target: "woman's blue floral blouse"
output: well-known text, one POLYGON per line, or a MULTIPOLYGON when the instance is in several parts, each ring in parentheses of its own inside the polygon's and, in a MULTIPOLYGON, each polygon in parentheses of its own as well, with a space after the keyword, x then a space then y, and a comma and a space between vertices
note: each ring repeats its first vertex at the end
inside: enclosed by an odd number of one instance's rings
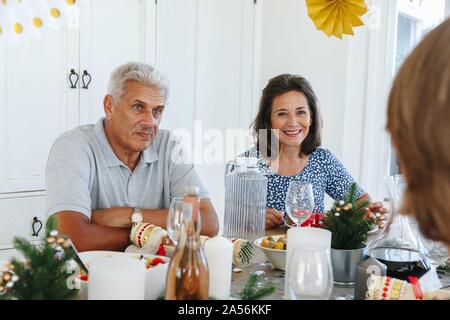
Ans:
MULTIPOLYGON (((354 179, 342 164, 329 150, 322 148, 317 148, 311 155, 304 169, 294 176, 282 176, 274 172, 270 169, 265 161, 258 162, 261 170, 268 173, 267 208, 274 208, 280 211, 285 211, 285 200, 288 188, 291 181, 298 181, 311 182, 313 189, 315 204, 314 213, 325 213, 324 202, 324 195, 326 193, 335 200, 341 200, 354 179)), ((246 152, 240 156, 261 158, 255 147, 246 152)), ((358 197, 365 193, 358 185, 358 197)))

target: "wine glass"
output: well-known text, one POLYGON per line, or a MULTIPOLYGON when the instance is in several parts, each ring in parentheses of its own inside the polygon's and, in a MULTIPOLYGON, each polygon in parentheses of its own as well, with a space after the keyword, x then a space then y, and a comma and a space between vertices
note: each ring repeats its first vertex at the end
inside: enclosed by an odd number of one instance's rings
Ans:
POLYGON ((417 220, 414 217, 408 216, 409 225, 411 229, 416 236, 417 246, 419 247, 419 251, 422 252, 424 256, 430 264, 432 266, 437 269, 440 266, 446 263, 449 258, 449 253, 447 245, 442 242, 438 241, 432 240, 424 236, 419 228, 417 220))
POLYGON ((297 181, 292 181, 288 187, 288 191, 286 196, 285 205, 286 211, 290 219, 298 226, 299 226, 310 217, 314 208, 314 198, 313 191, 311 183, 307 182, 297 181))
POLYGON ((429 260, 430 264, 436 268, 444 264, 449 258, 449 254, 448 247, 443 242, 435 241, 422 237, 421 242, 422 240, 422 245, 424 249, 424 253, 425 257, 429 260))
POLYGON ((292 300, 328 300, 331 295, 333 287, 333 278, 332 269, 329 252, 324 246, 309 244, 298 244, 293 250, 286 275, 287 279, 287 299, 292 300))
MULTIPOLYGON (((191 218, 192 212, 192 204, 184 202, 182 197, 174 197, 171 202, 168 211, 167 220, 166 225, 167 223, 167 231, 170 238, 175 245, 177 245, 183 221, 191 218)), ((198 228, 199 227, 200 221, 200 214, 197 219, 198 228)))

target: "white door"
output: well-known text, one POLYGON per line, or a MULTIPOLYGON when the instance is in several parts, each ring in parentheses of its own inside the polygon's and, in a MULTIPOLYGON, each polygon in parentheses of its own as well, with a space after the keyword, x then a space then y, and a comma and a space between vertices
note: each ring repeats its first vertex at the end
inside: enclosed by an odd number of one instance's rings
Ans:
POLYGON ((253 79, 256 71, 254 67, 255 63, 254 49, 255 43, 255 27, 257 7, 253 0, 223 0, 219 1, 199 0, 198 20, 196 85, 195 90, 196 102, 195 109, 196 133, 202 131, 203 148, 192 153, 194 160, 202 162, 198 167, 198 172, 209 191, 213 202, 218 212, 220 225, 222 225, 224 202, 224 163, 245 150, 239 145, 245 137, 242 133, 235 130, 244 130, 249 128, 252 116, 253 79), (214 147, 222 144, 221 148, 214 147), (201 153, 202 157, 195 157, 201 153))
POLYGON ((181 128, 185 133, 193 131, 194 112, 195 102, 196 73, 197 15, 197 0, 165 0, 158 2, 156 57, 156 65, 159 70, 168 77, 170 87, 168 99, 161 124, 161 128, 175 130, 181 135, 181 128))
POLYGON ((132 61, 139 61, 154 62, 156 5, 155 1, 145 0, 89 0, 80 3, 80 72, 81 76, 80 99, 80 124, 95 123, 99 117, 104 116, 103 107, 103 100, 106 90, 109 77, 114 68, 124 63, 132 61))
POLYGON ((157 67, 168 76, 170 84, 169 102, 165 110, 161 127, 174 130, 185 139, 185 147, 192 152, 192 157, 203 182, 209 191, 221 221, 224 196, 224 163, 226 159, 226 129, 247 129, 250 124, 252 106, 254 69, 255 22, 256 6, 253 0, 165 0, 158 2, 157 45, 157 67))
POLYGON ((77 44, 73 42, 72 31, 62 27, 58 30, 48 30, 43 34, 41 39, 27 39, 17 43, 4 43, 0 48, 0 193, 9 193, 21 191, 42 190, 45 186, 44 171, 47 157, 53 142, 60 133, 76 125, 78 116, 78 97, 77 90, 70 88, 68 76, 73 65, 78 65, 78 61, 68 54, 69 50, 75 50, 77 44))

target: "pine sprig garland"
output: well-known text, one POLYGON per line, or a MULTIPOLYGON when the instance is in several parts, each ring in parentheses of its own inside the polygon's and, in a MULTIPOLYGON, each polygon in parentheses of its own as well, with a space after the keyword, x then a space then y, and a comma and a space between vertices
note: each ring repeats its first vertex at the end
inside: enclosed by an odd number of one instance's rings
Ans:
POLYGON ((242 300, 255 300, 260 299, 266 296, 270 295, 276 291, 275 287, 270 283, 265 286, 261 288, 258 288, 258 284, 259 284, 261 280, 261 276, 257 274, 253 273, 247 281, 241 293, 240 294, 242 300))
POLYGON ((352 183, 344 196, 343 200, 336 202, 331 210, 326 213, 322 219, 323 224, 322 227, 332 232, 332 240, 331 247, 335 249, 358 249, 362 247, 368 236, 373 221, 368 217, 368 213, 367 209, 369 205, 369 201, 358 201, 357 192, 357 183, 352 183))
POLYGON ((49 218, 46 225, 46 239, 40 245, 33 245, 28 240, 21 238, 14 238, 13 242, 16 249, 21 252, 25 259, 23 262, 15 258, 11 259, 8 271, 3 273, 15 274, 15 282, 9 281, 9 287, 0 292, 0 300, 4 299, 11 300, 60 300, 73 298, 77 291, 74 285, 71 286, 69 278, 74 276, 73 272, 68 272, 68 262, 73 259, 73 253, 70 249, 70 240, 63 236, 59 235, 56 229, 56 218, 49 218))

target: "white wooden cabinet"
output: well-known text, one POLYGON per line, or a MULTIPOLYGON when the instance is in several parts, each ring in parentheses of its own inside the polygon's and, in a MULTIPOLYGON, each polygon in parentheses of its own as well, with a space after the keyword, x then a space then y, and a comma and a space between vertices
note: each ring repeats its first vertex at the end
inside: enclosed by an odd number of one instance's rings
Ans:
POLYGON ((66 75, 71 65, 78 63, 67 53, 72 50, 71 33, 65 28, 49 32, 40 40, 31 40, 0 47, 0 216, 0 258, 6 258, 15 252, 4 249, 13 247, 11 243, 14 236, 20 236, 32 240, 42 238, 45 221, 44 213, 45 198, 43 190, 45 182, 44 171, 48 153, 56 136, 71 127, 77 125, 77 113, 73 111, 78 107, 77 95, 67 88, 66 75), (37 236, 33 232, 33 222, 37 231, 42 226, 37 236))
MULTIPOLYGON (((254 99, 256 50, 258 5, 252 0, 85 0, 80 2, 80 12, 75 21, 79 28, 64 28, 46 33, 41 40, 28 40, 21 43, 0 47, 0 248, 0 258, 10 254, 3 249, 11 248, 12 236, 23 236, 33 241, 32 226, 34 216, 45 224, 45 166, 52 143, 59 134, 80 124, 95 123, 103 113, 103 99, 110 73, 116 66, 129 61, 144 61, 155 65, 169 77, 170 95, 161 127, 171 129, 183 128, 192 133, 195 121, 201 121, 204 130, 214 128, 224 133, 227 128, 248 128, 255 103, 254 99), (73 89, 77 74, 79 78, 73 89)), ((199 174, 209 190, 220 217, 223 211, 223 164, 204 164, 198 166, 199 174)))
POLYGON ((25 192, 27 193, 4 194, 0 195, 0 250, 7 249, 12 247, 12 241, 15 236, 25 237, 29 240, 38 240, 44 237, 45 223, 45 194, 42 192, 25 192))
POLYGON ((44 168, 48 153, 55 137, 72 125, 77 124, 71 118, 73 109, 77 107, 76 100, 71 100, 71 93, 67 87, 66 78, 67 71, 75 62, 68 59, 69 42, 67 28, 56 31, 51 31, 41 40, 30 40, 15 44, 8 44, 3 46, 0 51, 0 193, 36 190, 42 190, 44 186, 44 168))
MULTIPOLYGON (((74 23, 75 27, 67 26, 58 30, 49 30, 40 40, 28 39, 21 42, 0 47, 0 246, 0 250, 10 247, 13 236, 21 236, 31 240, 41 237, 44 233, 43 228, 37 237, 33 235, 32 225, 38 226, 34 218, 45 224, 45 166, 52 143, 59 134, 80 124, 93 123, 103 114, 103 99, 109 74, 117 65, 130 61, 143 61, 154 62, 156 5, 154 0, 91 0, 80 2, 80 12, 74 23)), ((0 251, 4 255, 8 255, 8 251, 0 251)))
POLYGON ((95 123, 97 119, 104 115, 103 106, 103 100, 111 72, 115 67, 130 61, 142 61, 154 63, 155 42, 156 4, 154 0, 92 0, 79 3, 81 7, 79 40, 80 48, 80 59, 79 70, 81 79, 80 88, 80 124, 95 123), (87 89, 83 89, 83 75, 86 85, 89 80, 89 74, 92 80, 87 89))
POLYGON ((103 114, 103 100, 109 75, 114 67, 128 61, 149 61, 153 59, 156 10, 154 0, 92 0, 80 2, 80 15, 75 23, 79 28, 64 28, 46 33, 41 40, 29 40, 16 44, 10 44, 0 49, 0 143, 0 193, 6 193, 45 189, 44 171, 48 153, 55 138, 61 133, 80 124, 93 123, 103 114))

